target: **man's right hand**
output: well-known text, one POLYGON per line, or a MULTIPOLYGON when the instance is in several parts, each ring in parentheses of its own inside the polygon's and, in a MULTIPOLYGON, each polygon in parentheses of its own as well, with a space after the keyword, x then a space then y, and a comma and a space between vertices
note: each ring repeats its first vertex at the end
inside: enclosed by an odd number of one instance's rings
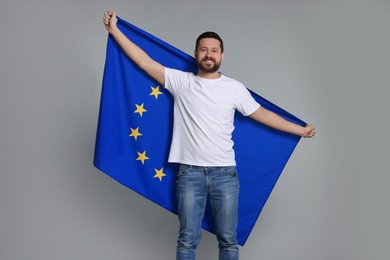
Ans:
POLYGON ((113 11, 110 10, 105 12, 103 18, 103 22, 107 31, 110 33, 112 33, 116 28, 117 30, 117 20, 116 13, 113 11))

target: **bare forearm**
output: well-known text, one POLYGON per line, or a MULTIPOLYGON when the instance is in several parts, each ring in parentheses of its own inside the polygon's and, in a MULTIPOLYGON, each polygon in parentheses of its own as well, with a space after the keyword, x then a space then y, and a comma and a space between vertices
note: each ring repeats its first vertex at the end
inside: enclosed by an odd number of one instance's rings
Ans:
POLYGON ((128 57, 134 62, 142 69, 157 81, 164 86, 165 76, 165 70, 163 66, 159 63, 154 60, 143 50, 124 35, 117 26, 117 18, 115 12, 111 11, 106 11, 108 12, 104 13, 103 22, 107 30, 121 47, 128 57))
POLYGON ((268 110, 261 107, 249 116, 251 117, 251 118, 259 122, 278 130, 286 132, 300 136, 304 136, 305 134, 305 127, 303 127, 297 124, 288 121, 276 114, 268 110))
POLYGON ((126 54, 132 60, 141 68, 144 69, 147 65, 147 64, 152 62, 151 59, 148 54, 130 40, 117 28, 114 28, 110 33, 121 47, 126 54))

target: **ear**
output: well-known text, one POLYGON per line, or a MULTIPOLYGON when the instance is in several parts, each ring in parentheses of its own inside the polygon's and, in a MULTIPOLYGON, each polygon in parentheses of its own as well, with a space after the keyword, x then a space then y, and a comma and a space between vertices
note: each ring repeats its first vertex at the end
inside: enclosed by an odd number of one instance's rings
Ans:
POLYGON ((224 59, 224 53, 222 53, 221 56, 221 63, 224 59))

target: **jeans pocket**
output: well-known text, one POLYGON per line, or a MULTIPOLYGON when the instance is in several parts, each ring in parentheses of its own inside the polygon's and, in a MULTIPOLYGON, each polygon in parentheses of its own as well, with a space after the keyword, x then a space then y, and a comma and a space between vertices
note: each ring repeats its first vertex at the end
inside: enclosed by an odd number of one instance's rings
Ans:
POLYGON ((222 167, 222 172, 225 174, 233 176, 233 177, 237 175, 237 171, 236 166, 225 166, 227 167, 222 167))
POLYGON ((190 165, 181 164, 178 170, 177 175, 178 178, 186 175, 189 171, 191 167, 190 165))

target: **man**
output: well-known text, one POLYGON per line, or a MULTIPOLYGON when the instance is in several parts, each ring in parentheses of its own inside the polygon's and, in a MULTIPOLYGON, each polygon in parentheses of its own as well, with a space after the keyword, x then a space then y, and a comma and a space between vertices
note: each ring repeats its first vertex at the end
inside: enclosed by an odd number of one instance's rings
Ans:
POLYGON ((239 251, 237 243, 236 232, 238 217, 238 202, 239 186, 232 138, 234 114, 236 109, 244 115, 276 129, 305 137, 313 137, 316 129, 311 125, 304 127, 287 121, 274 113, 263 108, 254 100, 247 89, 239 82, 217 72, 224 57, 222 40, 215 32, 207 32, 200 35, 196 41, 195 56, 198 67, 198 75, 167 68, 150 58, 146 53, 123 34, 117 27, 117 20, 115 12, 108 11, 104 14, 103 21, 106 28, 129 57, 142 69, 168 90, 174 96, 174 123, 171 147, 168 161, 180 164, 177 179, 176 195, 180 225, 176 256, 178 260, 189 259, 195 259, 195 251, 201 236, 201 223, 208 200, 214 220, 215 231, 219 244, 219 260, 238 260, 239 251))

